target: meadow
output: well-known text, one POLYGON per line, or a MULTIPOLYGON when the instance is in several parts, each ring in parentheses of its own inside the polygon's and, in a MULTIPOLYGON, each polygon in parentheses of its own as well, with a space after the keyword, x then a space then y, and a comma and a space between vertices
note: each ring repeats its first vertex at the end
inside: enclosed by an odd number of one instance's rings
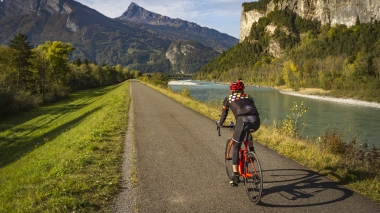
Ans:
POLYGON ((0 212, 109 212, 111 204, 120 187, 120 168, 123 144, 127 127, 128 113, 130 101, 129 81, 116 85, 87 90, 78 91, 69 95, 69 97, 58 102, 33 109, 27 112, 10 116, 0 121, 0 212))

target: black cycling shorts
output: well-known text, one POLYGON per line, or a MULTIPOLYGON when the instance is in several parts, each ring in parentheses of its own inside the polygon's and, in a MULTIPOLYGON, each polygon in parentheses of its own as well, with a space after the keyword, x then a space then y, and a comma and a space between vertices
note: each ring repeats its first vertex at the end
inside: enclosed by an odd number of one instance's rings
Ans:
POLYGON ((232 159, 233 161, 233 165, 238 165, 239 158, 238 160, 239 153, 239 150, 244 139, 248 141, 253 140, 252 137, 251 132, 257 131, 259 129, 260 125, 260 120, 258 116, 247 117, 245 116, 239 116, 236 121, 236 128, 235 126, 233 141, 234 141, 233 148, 233 155, 232 159))

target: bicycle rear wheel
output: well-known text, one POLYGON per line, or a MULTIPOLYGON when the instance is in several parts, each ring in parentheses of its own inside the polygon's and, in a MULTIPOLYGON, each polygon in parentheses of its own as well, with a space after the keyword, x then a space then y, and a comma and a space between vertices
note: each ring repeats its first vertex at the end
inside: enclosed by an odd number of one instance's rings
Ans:
POLYGON ((232 161, 232 150, 233 144, 231 139, 228 139, 226 144, 225 155, 225 162, 226 172, 229 179, 231 180, 233 176, 232 161))
POLYGON ((254 152, 248 152, 247 155, 247 160, 245 163, 245 179, 244 177, 245 188, 248 196, 251 201, 255 204, 259 203, 261 197, 263 186, 263 180, 260 162, 257 156, 254 152))

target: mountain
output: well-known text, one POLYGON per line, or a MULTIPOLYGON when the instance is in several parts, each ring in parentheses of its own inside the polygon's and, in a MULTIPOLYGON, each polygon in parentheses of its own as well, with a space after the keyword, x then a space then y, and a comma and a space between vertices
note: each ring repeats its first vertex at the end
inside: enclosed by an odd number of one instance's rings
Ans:
POLYGON ((43 43, 48 40, 53 40, 71 43, 75 48, 72 58, 86 58, 99 64, 105 63, 113 65, 117 64, 128 65, 134 61, 144 63, 151 53, 164 52, 174 40, 165 36, 139 27, 131 26, 109 18, 96 11, 73 0, 20 0, 16 1, 4 0, 0 6, 0 44, 6 44, 16 34, 20 32, 28 37, 32 45, 36 46, 43 43))
MULTIPOLYGON (((106 64, 113 65, 120 64, 132 68, 138 68, 143 72, 172 72, 177 69, 172 69, 173 64, 166 58, 166 52, 171 44, 179 39, 188 41, 188 37, 173 37, 148 28, 143 24, 117 19, 111 19, 92 9, 73 0, 2 0, 0 3, 0 44, 7 45, 16 34, 21 33, 28 36, 28 41, 35 47, 48 41, 60 41, 73 44, 75 50, 70 58, 75 59, 87 59, 98 64, 106 64)), ((217 44, 218 38, 209 38, 217 44)), ((207 40, 207 35, 202 34, 203 38, 207 40)), ((208 49, 211 55, 213 50, 208 49)), ((206 62, 200 62, 201 65, 206 62)))
POLYGON ((335 0, 331 1, 321 0, 260 0, 256 2, 247 2, 243 4, 242 8, 240 28, 240 42, 244 40, 249 34, 253 23, 257 22, 261 18, 266 16, 274 10, 282 10, 289 9, 301 17, 307 19, 320 21, 322 25, 328 24, 335 26, 342 24, 350 27, 356 24, 357 22, 362 23, 367 23, 372 21, 370 20, 380 20, 380 1, 356 0, 335 0))
POLYGON ((155 13, 149 11, 132 2, 129 6, 127 10, 119 17, 117 19, 121 20, 140 24, 156 32, 158 32, 177 40, 194 40, 199 42, 214 49, 219 52, 221 52, 229 49, 233 46, 237 44, 238 39, 228 35, 206 27, 202 27, 195 23, 190 22, 179 19, 174 19, 155 13))
POLYGON ((209 47, 207 47, 196 41, 189 40, 184 42, 178 41, 172 43, 168 49, 166 53, 166 57, 172 65, 173 72, 177 73, 188 74, 194 73, 200 69, 204 64, 206 64, 218 55, 218 52, 209 47))
POLYGON ((242 4, 241 30, 240 43, 219 55, 204 66, 193 76, 194 79, 215 81, 230 82, 237 79, 242 79, 246 84, 266 86, 291 88, 295 90, 302 88, 319 88, 330 91, 329 95, 337 97, 351 98, 363 100, 380 102, 379 94, 380 82, 380 1, 338 0, 331 1, 319 0, 261 0, 242 4))

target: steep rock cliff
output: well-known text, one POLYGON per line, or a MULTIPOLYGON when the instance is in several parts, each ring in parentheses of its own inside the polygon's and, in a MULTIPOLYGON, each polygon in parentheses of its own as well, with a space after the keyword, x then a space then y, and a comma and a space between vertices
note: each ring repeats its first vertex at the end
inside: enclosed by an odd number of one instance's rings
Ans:
POLYGON ((170 62, 172 69, 175 73, 180 73, 187 74, 194 73, 199 70, 202 66, 218 55, 218 53, 211 48, 207 47, 196 41, 176 41, 171 44, 166 53, 166 57, 170 62))
POLYGON ((302 0, 271 0, 267 5, 266 10, 255 9, 247 11, 242 5, 242 9, 240 27, 240 42, 242 42, 249 34, 252 24, 258 21, 260 18, 265 16, 277 8, 278 9, 285 9, 287 8, 298 14, 301 18, 314 19, 320 21, 322 25, 327 24, 334 26, 339 24, 343 24, 347 26, 351 26, 355 25, 357 20, 361 23, 366 23, 372 20, 380 20, 380 1, 376 0, 302 0))

